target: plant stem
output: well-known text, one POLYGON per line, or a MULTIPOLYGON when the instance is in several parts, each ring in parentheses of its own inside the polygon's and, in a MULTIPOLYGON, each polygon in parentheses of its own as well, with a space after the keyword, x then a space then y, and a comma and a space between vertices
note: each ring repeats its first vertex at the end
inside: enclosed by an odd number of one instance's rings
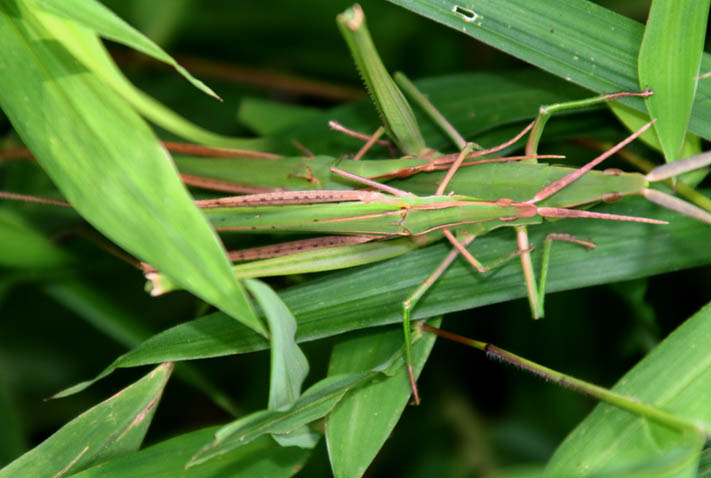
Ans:
POLYGON ((419 326, 422 330, 477 349, 486 353, 488 357, 497 359, 523 369, 550 381, 605 402, 624 410, 648 419, 672 429, 680 432, 691 431, 709 439, 709 431, 679 416, 656 407, 641 403, 637 399, 619 394, 610 390, 556 371, 531 361, 488 343, 474 340, 433 327, 423 324, 419 326))

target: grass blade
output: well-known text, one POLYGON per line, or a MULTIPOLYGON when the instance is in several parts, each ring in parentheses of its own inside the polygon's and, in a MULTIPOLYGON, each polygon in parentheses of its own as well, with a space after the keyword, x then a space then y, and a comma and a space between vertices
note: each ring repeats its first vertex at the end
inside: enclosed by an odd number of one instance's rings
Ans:
POLYGON ((307 375, 309 369, 307 359, 294 340, 296 329, 296 321, 290 311, 275 292, 263 282, 255 280, 247 280, 246 286, 264 311, 266 319, 269 325, 271 357, 272 362, 270 386, 269 409, 278 409, 293 403, 300 395, 303 382, 307 375))
POLYGON ((265 410, 253 413, 244 417, 221 428, 216 432, 214 440, 195 455, 188 465, 190 467, 202 464, 249 443, 263 435, 269 433, 287 434, 299 429, 307 424, 323 417, 333 408, 348 390, 370 379, 381 372, 373 371, 368 373, 352 374, 329 377, 318 382, 307 390, 302 396, 287 409, 279 411, 273 410, 265 410))
MULTIPOLYGON (((695 476, 695 467, 704 439, 684 437, 605 404, 600 404, 571 434, 559 448, 549 464, 547 471, 553 477, 567 474, 615 472, 620 476, 629 476, 624 468, 655 459, 669 459, 666 465, 672 469, 671 474, 654 476, 695 476), (672 452, 672 457, 663 458, 667 452, 672 452), (677 466, 682 466, 686 471, 682 472, 677 466), (690 475, 689 466, 694 473, 690 475)), ((711 410, 706 399, 711 393, 711 356, 708 352, 711 347, 711 305, 707 305, 684 323, 620 380, 613 390, 622 394, 638 397, 641 402, 664 408, 711 430, 711 410)), ((657 468, 670 474, 669 469, 657 468)), ((653 476, 640 474, 635 476, 653 476)))
POLYGON ((7 46, 3 60, 5 88, 0 89, 0 104, 17 131, 63 194, 90 223, 128 251, 167 273, 197 295, 221 308, 248 326, 264 333, 264 328, 254 314, 240 285, 233 276, 226 257, 216 236, 195 206, 179 180, 169 157, 144 121, 122 100, 92 74, 87 72, 23 4, 2 0, 0 4, 0 43, 7 46))
MULTIPOLYGON (((326 437, 333 474, 339 477, 357 477, 362 476, 385 442, 397 423, 411 395, 410 385, 406 369, 402 367, 395 375, 371 382, 347 393, 326 419, 326 437)), ((358 372, 369 369, 403 348, 403 336, 401 327, 375 331, 349 338, 335 346, 329 364, 329 375, 358 372)), ((426 334, 413 344, 413 366, 416 378, 418 377, 435 342, 434 334, 426 334)), ((437 326, 441 321, 437 320, 430 325, 437 326)))
MULTIPOLYGON (((268 410, 280 410, 288 407, 300 397, 302 384, 309 372, 309 365, 305 356, 294 340, 297 326, 295 319, 287 307, 275 292, 265 283, 255 280, 246 280, 245 284, 264 312, 269 327, 271 359, 268 410)), ((283 446, 299 446, 303 448, 312 448, 321 436, 316 433, 312 433, 305 427, 286 435, 273 435, 274 439, 283 446)))
POLYGON ((222 456, 222 460, 214 460, 204 464, 185 469, 186 464, 192 456, 200 450, 204 444, 212 438, 219 427, 211 427, 185 434, 159 443, 133 454, 111 460, 72 476, 72 478, 134 478, 139 477, 162 478, 251 478, 256 477, 287 478, 297 473, 310 455, 311 451, 293 447, 281 447, 269 437, 265 436, 222 456))
POLYGON ((194 86, 201 91, 218 99, 220 98, 216 93, 201 81, 194 77, 161 48, 151 40, 135 29, 103 5, 95 0, 30 0, 33 4, 47 12, 78 23, 91 30, 103 37, 137 50, 171 66, 194 86))
POLYGON ((651 88, 655 94, 645 100, 651 117, 658 119, 654 125, 667 162, 675 161, 680 157, 697 87, 699 70, 703 52, 709 7, 709 1, 683 0, 653 0, 639 55, 639 78, 640 88, 651 88))
MULTIPOLYGON (((595 239, 597 247, 594 252, 587 253, 574 246, 562 244, 552 250, 547 292, 552 292, 643 277, 673 270, 711 264, 711 250, 707 246, 711 233, 708 226, 672 213, 640 200, 602 207, 598 211, 622 214, 637 214, 671 221, 667 226, 650 227, 631 224, 615 224, 613 228, 602 221, 578 221, 564 230, 577 236, 595 239), (595 267, 590 269, 590 260, 595 260, 595 267)), ((401 302, 430 274, 448 251, 446 244, 437 244, 385 262, 330 274, 284 291, 281 295, 298 320, 297 342, 310 341, 342 333, 401 321, 401 302)), ((252 331, 241 327, 223 314, 216 313, 177 326, 158 334, 118 359, 92 380, 78 384, 57 395, 63 396, 79 392, 119 368, 159 363, 169 357, 173 360, 186 360, 252 352, 268 348, 268 341, 252 331)), ((514 262, 504 265, 488 275, 478 275, 464 261, 457 261, 422 299, 414 313, 415 319, 462 310, 524 297, 520 266, 514 262)), ((504 255, 516 247, 511 231, 498 230, 478 239, 470 249, 484 262, 504 255)), ((531 231, 531 242, 539 245, 548 232, 561 232, 561 222, 542 224, 531 231)))
MULTIPOLYGON (((453 28, 560 77, 601 94, 638 88, 637 58, 643 35, 643 26, 637 22, 588 1, 553 0, 545 2, 521 0, 389 0, 394 3, 433 20, 453 28)), ((700 82, 689 126, 690 131, 711 140, 711 82, 700 82)), ((621 102, 645 112, 643 100, 627 99, 621 102)), ((711 71, 711 55, 703 54, 701 71, 711 71)))
POLYGON ((39 445, 0 470, 0 478, 29 478, 70 475, 92 465, 138 449, 153 417, 163 390, 173 368, 173 364, 167 363, 160 366, 140 380, 104 402, 92 408, 70 422, 39 445))
POLYGON ((269 145, 268 141, 227 137, 205 130, 180 116, 156 100, 136 88, 118 69, 101 42, 94 30, 60 16, 55 16, 39 9, 35 9, 36 18, 54 35, 53 40, 58 41, 99 78, 112 88, 144 116, 167 130, 196 142, 217 146, 256 150, 263 149, 269 145))

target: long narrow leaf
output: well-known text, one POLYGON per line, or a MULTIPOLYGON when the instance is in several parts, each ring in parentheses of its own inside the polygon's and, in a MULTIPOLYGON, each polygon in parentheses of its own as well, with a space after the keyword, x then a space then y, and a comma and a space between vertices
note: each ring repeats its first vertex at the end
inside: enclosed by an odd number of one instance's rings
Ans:
POLYGON ((379 372, 372 372, 328 377, 312 386, 289 408, 281 411, 271 410, 265 410, 253 413, 219 429, 215 434, 214 440, 195 455, 188 465, 190 467, 201 464, 225 454, 254 440, 267 433, 275 433, 288 434, 315 420, 320 419, 328 413, 349 389, 367 381, 379 372))
MULTIPOLYGON (((637 59, 643 35, 643 26, 637 22, 586 0, 551 0, 544 2, 534 2, 527 0, 389 0, 396 4, 469 35, 562 78, 599 93, 635 90, 639 87, 637 79, 637 59)), ((707 139, 711 139, 711 82, 701 82, 689 125, 691 131, 707 139)), ((622 102, 644 112, 644 104, 641 100, 629 99, 622 102)), ((711 55, 703 54, 701 71, 711 71, 711 55)))
POLYGON ((173 368, 172 364, 168 363, 160 366, 143 378, 106 401, 92 408, 67 424, 39 445, 4 468, 0 470, 0 478, 31 478, 70 475, 97 463, 137 450, 141 443, 154 414, 163 390, 173 368))
POLYGON ((54 35, 54 39, 58 41, 101 80, 112 88, 145 117, 169 131, 193 141, 216 146, 257 150, 266 148, 270 142, 257 139, 247 139, 227 137, 206 130, 185 119, 134 86, 118 69, 99 39, 95 31, 84 25, 47 12, 42 9, 35 8, 34 13, 39 21, 54 35))
POLYGON ((0 104, 19 134, 66 197, 89 222, 125 249, 167 273, 197 295, 225 310, 248 326, 263 333, 264 328, 254 314, 241 287, 232 274, 227 260, 216 236, 194 205, 178 178, 167 154, 160 146, 151 130, 130 107, 81 66, 22 4, 9 0, 1 0, 0 5, 0 43, 6 46, 6 53, 1 60, 6 84, 0 91, 0 104))
POLYGON ((192 456, 199 451, 204 444, 212 438, 219 427, 211 427, 189 433, 164 441, 133 454, 111 460, 72 476, 72 478, 176 478, 251 478, 255 477, 286 478, 296 474, 310 455, 310 451, 294 447, 281 447, 269 437, 265 436, 222 456, 220 460, 213 460, 202 465, 192 467, 186 470, 185 466, 192 456))
MULTIPOLYGON (((586 252, 575 246, 564 244, 553 246, 547 290, 552 292, 641 277, 711 263, 711 248, 707 247, 711 234, 708 226, 669 212, 662 212, 654 206, 641 200, 599 208, 598 211, 648 216, 671 221, 668 226, 643 226, 632 224, 609 224, 605 221, 585 221, 559 222, 538 226, 531 231, 531 241, 538 245, 549 232, 570 232, 580 237, 592 238, 598 244, 594 251, 586 252)), ((436 267, 449 249, 445 244, 439 244, 384 262, 348 271, 337 272, 283 292, 282 296, 298 320, 297 341, 309 341, 349 331, 401 321, 401 303, 436 267)), ((245 353, 268 348, 268 341, 250 330, 240 327, 222 313, 216 313, 169 329, 153 337, 134 350, 118 358, 97 377, 60 392, 59 397, 79 392, 118 368, 139 366, 167 360, 185 360, 245 353)), ((414 312, 416 319, 524 297, 525 293, 519 264, 511 262, 486 275, 478 275, 462 260, 453 265, 420 302, 414 312)), ((470 248, 484 262, 500 257, 516 249, 512 231, 498 230, 478 239, 470 248)))
POLYGON ((709 1, 687 0, 653 0, 639 56, 639 78, 640 88, 651 88, 655 94, 645 100, 651 116, 657 120, 654 126, 663 150, 667 162, 679 160, 697 88, 699 69, 703 52, 709 6, 709 1))
MULTIPOLYGON (((361 477, 393 430, 409 400, 411 393, 407 370, 402 367, 395 375, 376 380, 350 391, 336 406, 326 419, 326 437, 334 477, 361 477)), ((349 338, 334 347, 329 364, 329 375, 353 373, 371 368, 403 347, 403 333, 400 327, 389 329, 377 329, 372 332, 349 338)), ((413 367, 416 377, 418 377, 436 340, 434 334, 427 334, 413 344, 413 367)), ((441 320, 435 320, 431 325, 438 326, 441 320)))
MULTIPOLYGON (((268 410, 280 410, 289 407, 301 395, 301 388, 309 370, 307 359, 295 341, 296 321, 287 307, 275 292, 265 283, 255 280, 247 280, 246 285, 259 304, 263 311, 269 326, 271 359, 268 410)), ((283 446, 300 446, 306 448, 312 448, 321 436, 317 434, 312 434, 308 429, 304 428, 287 435, 274 435, 275 440, 283 446)))
POLYGON ((174 68, 194 86, 208 95, 219 98, 216 93, 201 81, 193 77, 186 69, 181 66, 161 48, 148 38, 135 29, 103 5, 95 0, 30 0, 31 3, 48 12, 79 23, 104 37, 140 51, 160 61, 167 63, 174 68))
MULTIPOLYGON (((676 474, 669 474, 664 476, 690 476, 687 468, 697 462, 703 441, 692 437, 690 443, 686 438, 627 413, 602 403, 579 425, 559 448, 548 467, 549 476, 588 474, 617 470, 618 476, 631 476, 624 471, 624 467, 663 457, 670 449, 679 455, 679 463, 669 462, 676 474), (683 453, 684 447, 691 455, 685 458, 683 453), (685 471, 677 467, 682 464, 685 471)), ((664 408, 694 422, 711 431, 711 410, 707 399, 711 392, 711 305, 707 305, 684 323, 620 380, 613 390, 625 395, 637 397, 641 402, 664 408)))

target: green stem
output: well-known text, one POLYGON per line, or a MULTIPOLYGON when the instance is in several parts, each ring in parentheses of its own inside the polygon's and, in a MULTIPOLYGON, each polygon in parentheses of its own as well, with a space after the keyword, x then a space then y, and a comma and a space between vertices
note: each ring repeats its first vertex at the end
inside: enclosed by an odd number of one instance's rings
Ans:
POLYGON ((691 431, 708 439, 709 431, 679 416, 656 407, 641 403, 634 398, 622 395, 605 388, 598 386, 551 369, 521 357, 491 344, 470 339, 423 324, 421 326, 422 330, 463 344, 485 352, 490 358, 494 358, 513 365, 560 385, 602 401, 680 432, 691 431))

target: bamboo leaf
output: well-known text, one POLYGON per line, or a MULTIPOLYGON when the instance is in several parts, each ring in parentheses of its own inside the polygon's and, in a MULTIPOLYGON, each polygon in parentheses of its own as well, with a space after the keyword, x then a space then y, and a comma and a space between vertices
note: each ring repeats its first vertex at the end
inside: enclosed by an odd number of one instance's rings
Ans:
MULTIPOLYGON (((347 393, 326 419, 326 437, 333 474, 339 477, 358 477, 362 476, 385 442, 397 423, 411 395, 409 381, 406 369, 402 367, 395 375, 376 379, 347 393)), ((403 336, 401 327, 375 331, 349 338, 335 346, 329 364, 329 375, 352 373, 372 368, 403 347, 403 336)), ((426 334, 413 344, 413 368, 418 378, 435 342, 434 334, 426 334)), ((437 320, 432 325, 437 327, 441 321, 437 320)))
POLYGON ((186 463, 204 444, 212 438, 219 427, 210 427, 178 436, 159 443, 133 454, 113 459, 72 476, 72 478, 134 478, 139 477, 162 478, 251 478, 255 477, 286 478, 292 476, 298 472, 310 455, 310 451, 294 447, 285 448, 278 445, 269 437, 265 436, 255 440, 222 456, 222 460, 213 460, 204 464, 185 469, 186 463))
POLYGON ((58 41, 91 71, 107 85, 111 87, 144 116, 167 130, 196 142, 208 144, 215 146, 259 150, 268 147, 268 141, 227 137, 205 130, 182 117, 135 87, 118 69, 94 31, 78 23, 47 13, 43 10, 35 9, 36 18, 52 33, 53 39, 58 41))
MULTIPOLYGON (((565 244, 553 248, 547 290, 551 292, 631 279, 711 263, 711 249, 706 246, 711 237, 708 226, 661 209, 641 199, 597 208, 601 212, 642 215, 671 221, 667 226, 644 226, 626 223, 611 225, 603 221, 574 220, 544 224, 531 229, 532 244, 540 244, 547 233, 564 230, 577 236, 593 239, 598 247, 589 253, 565 244), (596 267, 589 267, 592 259, 596 267)), ((437 244, 382 263, 332 273, 284 291, 281 296, 297 318, 297 342, 303 342, 355 330, 401 321, 401 303, 435 268, 448 251, 447 245, 437 244)), ((63 396, 79 392, 118 368, 144 365, 167 360, 186 360, 252 352, 268 348, 268 341, 250 330, 240 327, 222 313, 215 313, 177 326, 158 334, 119 358, 92 380, 78 384, 58 394, 63 396)), ((510 262, 485 275, 476 274, 464 261, 456 261, 421 301, 414 312, 414 319, 462 310, 524 297, 525 292, 519 263, 510 262)), ((469 249, 485 263, 515 250, 513 234, 507 230, 497 230, 477 239, 469 249)), ((534 252, 534 261, 540 256, 534 252)))
POLYGON ((701 456, 699 466, 698 478, 707 478, 711 477, 711 448, 707 447, 702 453, 701 456))
MULTIPOLYGON (((413 81, 417 86, 465 138, 474 140, 485 146, 494 146, 500 142, 496 139, 488 141, 481 135, 501 125, 508 125, 534 117, 542 105, 583 98, 590 94, 577 86, 554 77, 544 72, 532 70, 521 76, 493 72, 449 75, 413 81)), ((335 120, 353 129, 364 131, 372 131, 381 123, 370 102, 362 101, 330 109, 318 118, 279 131, 279 135, 289 140, 295 139, 313 151, 319 153, 331 151, 338 155, 345 151, 357 151, 363 143, 329 129, 328 120, 335 120)), ((446 152, 451 148, 451 141, 441 130, 420 111, 415 110, 415 115, 427 147, 446 152)), ((293 146, 287 145, 278 151, 293 155, 293 146)))
POLYGON ((278 409, 290 405, 300 396, 302 384, 308 373, 308 362, 294 340, 296 329, 296 322, 292 314, 276 293, 263 282, 254 280, 247 280, 246 285, 257 301, 264 312, 270 330, 270 348, 272 352, 272 362, 270 386, 269 409, 278 409))
MULTIPOLYGON (((597 476, 606 472, 622 476, 695 476, 700 452, 704 444, 704 437, 681 435, 605 404, 600 404, 571 434, 559 448, 548 465, 547 472, 550 476, 572 475, 581 476, 597 476), (646 462, 651 462, 647 467, 635 470, 646 462)), ((644 403, 660 407, 705 427, 707 431, 711 430, 711 410, 706 399, 711 393, 711 356, 708 352, 711 347, 711 305, 706 305, 671 334, 617 383, 613 390, 625 395, 634 396, 644 403)))
MULTIPOLYGON (((565 0, 553 0, 545 2, 533 2, 524 0, 389 0, 394 3, 464 33, 562 78, 598 93, 636 90, 638 86, 637 59, 643 35, 643 26, 639 23, 586 0, 572 2, 565 0)), ((689 125, 690 131, 707 139, 711 139, 711 82, 700 82, 689 125)), ((644 111, 644 102, 638 99, 621 100, 639 111, 644 111)), ((701 71, 711 71, 711 55, 703 54, 701 71)))
POLYGON ((167 53, 150 39, 135 29, 103 5, 95 0, 30 0, 30 3, 52 14, 78 23, 103 37, 128 46, 167 64, 171 66, 194 86, 205 93, 218 99, 220 98, 216 93, 201 81, 191 75, 186 69, 181 66, 167 53))
POLYGON ((657 120, 654 126, 667 162, 675 161, 680 158, 695 96, 704 44, 709 7, 709 1, 683 0, 676 1, 664 0, 653 0, 639 55, 639 83, 641 88, 651 88, 655 94, 645 100, 651 116, 657 120))
POLYGON ((155 412, 163 390, 173 368, 173 364, 168 363, 160 366, 138 381, 107 400, 85 412, 67 424, 39 445, 0 470, 0 478, 31 478, 70 475, 93 465, 136 450, 140 445, 155 412))
MULTIPOLYGON (((301 388, 309 370, 307 359, 295 341, 296 321, 290 311, 275 292, 263 282, 255 280, 247 280, 244 284, 255 298, 263 311, 269 326, 271 359, 268 410, 280 410, 288 407, 301 395, 301 388)), ((321 436, 311 433, 306 429, 301 429, 298 434, 293 432, 288 435, 273 435, 274 439, 283 446, 299 446, 305 448, 312 448, 321 436)))
POLYGON ((146 124, 119 98, 92 74, 86 71, 24 5, 13 0, 1 0, 0 5, 0 42, 8 48, 0 63, 6 86, 0 90, 0 104, 18 133, 65 196, 89 222, 125 249, 167 273, 197 295, 225 310, 246 325, 262 332, 264 328, 254 314, 239 283, 235 280, 220 244, 178 179, 169 157, 146 124))
POLYGON ((21 268, 25 269, 50 268, 71 264, 71 257, 49 241, 44 235, 33 227, 20 215, 8 208, 0 208, 0 264, 4 267, 21 268))
MULTIPOLYGON (((635 131, 641 128, 645 124, 650 121, 650 116, 625 105, 618 103, 611 103, 610 108, 622 123, 625 124, 630 131, 635 131)), ((688 132, 683 143, 683 148, 680 157, 685 158, 701 153, 701 142, 699 137, 688 132)), ((658 151, 662 152, 662 147, 655 131, 650 129, 644 132, 639 138, 644 143, 658 151)))
POLYGON ((253 440, 267 433, 276 434, 288 434, 326 415, 344 395, 351 388, 365 382, 380 372, 375 371, 365 373, 331 376, 318 382, 311 387, 295 402, 289 408, 280 411, 274 410, 265 410, 256 412, 246 416, 219 429, 215 434, 214 440, 197 453, 189 463, 188 467, 199 465, 247 444, 253 440))

